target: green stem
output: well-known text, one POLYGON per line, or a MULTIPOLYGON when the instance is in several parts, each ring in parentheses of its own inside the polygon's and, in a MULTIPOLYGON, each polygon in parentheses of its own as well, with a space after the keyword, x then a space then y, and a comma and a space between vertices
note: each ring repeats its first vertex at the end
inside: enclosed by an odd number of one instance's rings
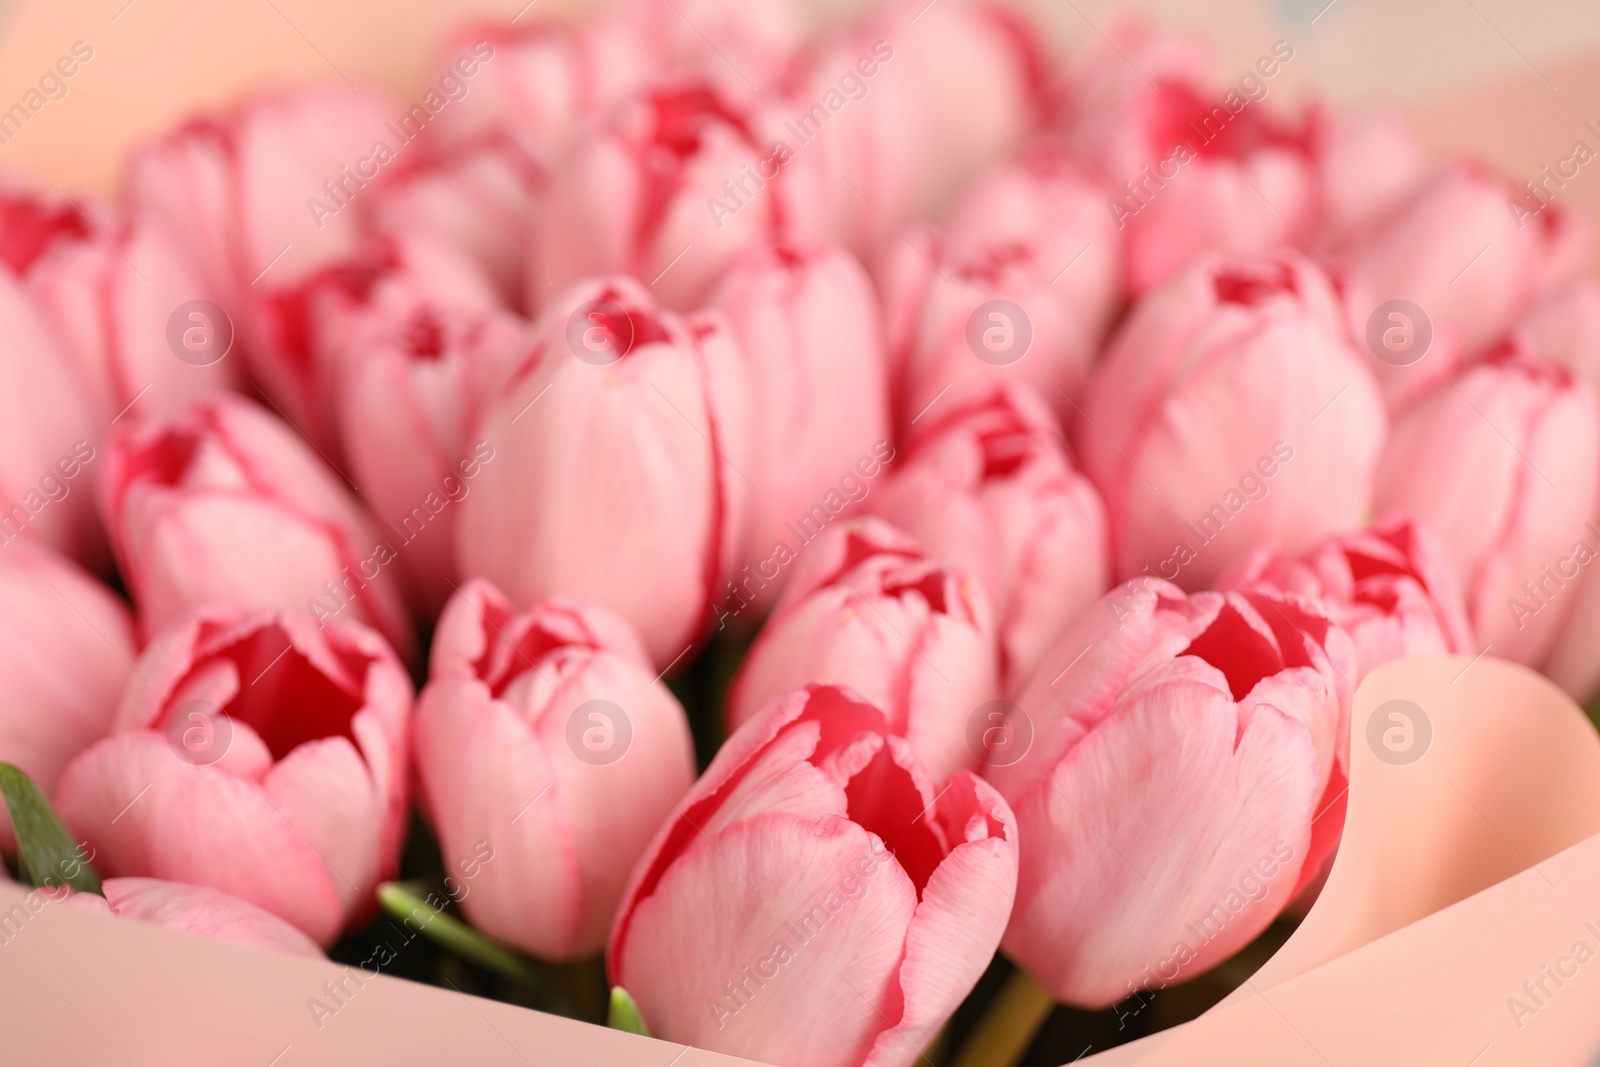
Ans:
POLYGON ((1006 981, 962 1047, 954 1063, 954 1067, 1015 1067, 1030 1047, 1037 1033, 1055 1006, 1053 997, 1025 971, 1017 969, 1006 981))
POLYGON ((377 898, 386 911, 424 933, 439 944, 467 960, 516 981, 531 985, 536 977, 528 962, 516 951, 487 937, 466 924, 432 906, 418 891, 428 892, 428 883, 386 882, 377 887, 377 898))

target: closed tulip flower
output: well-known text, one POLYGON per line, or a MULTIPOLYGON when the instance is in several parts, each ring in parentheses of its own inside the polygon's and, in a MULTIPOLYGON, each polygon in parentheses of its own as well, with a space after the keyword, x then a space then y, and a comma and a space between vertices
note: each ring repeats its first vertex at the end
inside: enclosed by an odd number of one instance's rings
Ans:
POLYGON ((479 416, 529 343, 529 327, 523 320, 501 311, 432 300, 421 287, 401 286, 375 292, 366 303, 332 309, 322 323, 323 348, 337 369, 336 407, 344 454, 365 501, 400 542, 396 547, 420 608, 429 617, 435 616, 454 586, 456 515, 484 462, 493 460, 493 444, 471 436, 479 416))
POLYGON ((419 233, 436 245, 447 244, 476 264, 493 284, 494 297, 509 309, 521 307, 530 279, 530 263, 507 237, 527 232, 544 189, 544 170, 517 151, 506 134, 495 130, 474 141, 463 141, 431 152, 414 165, 399 171, 374 189, 371 200, 364 205, 373 231, 383 234, 419 233))
POLYGON ((167 415, 206 393, 234 385, 240 358, 227 359, 228 324, 216 322, 214 312, 197 304, 184 315, 184 306, 214 295, 174 239, 157 226, 135 217, 118 218, 98 208, 50 204, 0 187, 0 230, 28 231, 31 256, 11 261, 59 339, 62 352, 77 371, 101 424, 128 415, 167 415), (176 314, 180 320, 175 347, 170 324, 176 314))
POLYGON ((1335 532, 1360 526, 1371 505, 1373 473, 1388 421, 1373 377, 1342 331, 1337 300, 1326 278, 1305 260, 1287 255, 1258 261, 1206 256, 1138 303, 1108 347, 1087 392, 1075 438, 1085 471, 1101 491, 1109 513, 1117 577, 1125 579, 1142 573, 1194 589, 1205 588, 1235 559, 1266 543, 1296 555, 1335 532))
MULTIPOLYGON (((137 649, 129 609, 100 582, 52 552, 18 543, 0 546, 0 685, 8 696, 0 720, 0 759, 23 769, 47 795, 69 761, 82 750, 109 733, 137 649)), ((10 854, 15 848, 9 815, 0 804, 0 849, 10 854)))
POLYGON ((106 547, 84 468, 98 457, 103 428, 87 384, 76 374, 51 323, 41 314, 22 274, 57 230, 74 226, 78 216, 70 207, 38 212, 32 200, 6 206, 0 200, 0 326, 7 340, 0 352, 0 487, 0 543, 10 544, 20 536, 55 549, 95 568, 105 563, 106 547))
POLYGON ((1452 166, 1428 176, 1383 225, 1370 228, 1340 255, 1352 332, 1364 337, 1370 320, 1387 303, 1400 298, 1417 305, 1428 318, 1434 338, 1457 348, 1469 361, 1490 347, 1543 295, 1576 275, 1588 258, 1588 225, 1547 206, 1537 217, 1520 217, 1507 204, 1520 202, 1499 178, 1469 166, 1452 166))
POLYGON ((1456 575, 1443 544, 1422 524, 1403 516, 1384 520, 1365 530, 1338 535, 1297 558, 1286 558, 1273 548, 1263 548, 1224 575, 1219 587, 1243 592, 1278 591, 1314 601, 1352 638, 1359 677, 1388 661, 1411 656, 1443 656, 1475 652, 1456 575))
POLYGON ((1208 62, 1184 40, 1130 18, 1114 23, 1105 39, 1091 46, 1069 70, 1065 136, 1079 156, 1089 161, 1113 195, 1108 207, 1124 237, 1124 280, 1135 294, 1157 286, 1206 251, 1258 257, 1297 241, 1300 233, 1310 232, 1318 218, 1318 180, 1307 119, 1285 120, 1268 107, 1271 81, 1296 54, 1290 42, 1279 41, 1235 84, 1213 88, 1208 62))
POLYGON ((1121 238, 1104 208, 1104 192, 1061 155, 1044 151, 987 173, 959 203, 947 221, 932 261, 911 244, 901 242, 889 252, 932 274, 910 335, 904 338, 904 390, 898 399, 901 424, 939 414, 933 405, 973 398, 999 384, 1021 382, 1033 386, 1065 419, 1070 417, 1118 301, 1117 273, 1121 238))
POLYGON ((740 252, 781 232, 805 240, 825 239, 830 226, 820 194, 823 176, 820 156, 789 145, 776 152, 778 113, 765 102, 745 103, 710 82, 675 80, 643 88, 617 107, 610 119, 576 138, 551 173, 548 193, 534 226, 530 254, 543 276, 530 283, 529 307, 540 308, 580 279, 621 272, 651 284, 664 306, 684 310, 700 305, 731 260, 740 252))
POLYGON ((124 424, 109 444, 102 490, 103 508, 121 569, 135 601, 144 633, 152 633, 192 607, 214 601, 252 608, 283 608, 315 624, 340 614, 374 625, 405 655, 413 648, 395 569, 396 548, 302 438, 268 412, 244 398, 219 393, 169 421, 124 424))
POLYGON ((61 778, 53 801, 66 824, 94 850, 93 864, 106 876, 146 876, 207 886, 236 896, 290 922, 321 945, 331 944, 345 927, 371 913, 375 886, 396 871, 407 806, 407 738, 413 693, 407 674, 382 638, 364 627, 335 619, 322 628, 296 612, 248 612, 214 606, 189 615, 154 637, 137 664, 141 678, 129 683, 117 712, 116 731, 74 759, 61 778))
POLYGON ((1393 110, 1381 108, 1344 112, 1322 106, 1313 112, 1311 129, 1322 205, 1321 230, 1327 240, 1340 245, 1371 227, 1382 225, 1390 213, 1410 198, 1428 174, 1422 147, 1406 120, 1393 110))
POLYGON ((177 238, 205 280, 218 287, 222 304, 235 316, 244 315, 252 289, 270 290, 293 283, 355 252, 363 239, 357 212, 343 209, 361 196, 382 155, 391 159, 402 144, 386 127, 391 111, 382 98, 346 89, 319 88, 272 96, 257 96, 228 115, 194 120, 133 150, 123 176, 124 198, 134 213, 177 238), (368 179, 360 177, 362 159, 367 161, 368 179))
POLYGON ((977 708, 999 695, 994 619, 984 590, 967 576, 943 565, 903 532, 874 517, 828 526, 802 553, 780 601, 747 654, 728 694, 727 717, 730 732, 747 722, 774 698, 812 682, 850 687, 881 710, 890 729, 905 739, 934 778, 975 765, 978 755, 967 742, 968 721, 977 708))
POLYGON ((1513 332, 1519 343, 1568 369, 1594 387, 1600 388, 1600 283, 1589 277, 1579 277, 1547 295, 1518 323, 1513 332))
POLYGON ((1349 701, 1356 666, 1348 637, 1306 602, 1289 596, 1207 592, 1188 597, 1168 582, 1138 578, 1113 590, 1065 634, 1021 695, 1013 718, 1032 724, 1031 744, 1016 761, 995 760, 985 775, 1015 810, 1021 846, 1017 900, 1002 948, 1060 1000, 1083 1007, 1102 1008, 1135 993, 1196 976, 1248 945, 1319 871, 1342 826, 1349 701))
POLYGON ((1110 551, 1104 509, 1096 489, 1072 467, 1053 416, 1039 397, 1025 386, 1013 386, 949 411, 915 438, 890 481, 870 507, 925 545, 933 556, 975 577, 986 588, 997 619, 1002 690, 1014 693, 1064 630, 1109 585, 1110 551))
MULTIPOLYGON (((889 439, 886 363, 876 300, 867 276, 854 259, 843 250, 778 243, 756 248, 733 262, 710 304, 725 314, 750 370, 752 423, 752 482, 739 558, 749 560, 767 556, 776 542, 786 539, 785 525, 798 520, 846 478, 870 491, 857 472, 857 463, 889 439)), ((763 589, 767 601, 777 592, 776 583, 763 589)))
POLYGON ((846 689, 811 686, 778 699, 725 744, 637 867, 610 937, 607 973, 633 996, 653 1034, 668 1040, 766 1062, 839 1067, 912 1064, 987 967, 1010 909, 1017 871, 1017 834, 1009 809, 988 785, 967 771, 938 784, 880 712, 846 689))
POLYGON ((1398 418, 1378 470, 1375 503, 1380 512, 1405 511, 1427 523, 1444 542, 1462 588, 1475 638, 1499 656, 1536 666, 1552 648, 1576 599, 1569 579, 1554 570, 1577 541, 1591 538, 1585 524, 1593 517, 1600 466, 1600 413, 1593 388, 1566 371, 1519 347, 1509 347, 1468 369, 1457 381, 1426 396, 1398 418))
POLYGON ((321 959, 324 954, 310 938, 284 920, 247 901, 206 887, 151 878, 107 878, 102 885, 103 896, 91 893, 69 893, 65 899, 69 907, 152 924, 163 928, 285 954, 321 959))
POLYGON ((641 284, 617 277, 577 286, 546 316, 527 361, 486 412, 476 433, 502 456, 484 467, 472 493, 461 502, 456 533, 461 574, 486 576, 522 607, 561 593, 608 607, 637 627, 656 666, 667 668, 698 638, 710 621, 711 600, 730 567, 742 519, 748 447, 748 390, 740 355, 724 319, 715 315, 681 316, 658 310, 641 284))
POLYGON ((1049 61, 1038 44, 1042 33, 1022 20, 1015 7, 990 2, 926 5, 915 0, 905 0, 871 11, 866 18, 825 39, 806 56, 786 105, 793 117, 789 144, 803 154, 819 153, 833 174, 840 233, 863 259, 873 261, 908 221, 940 216, 983 171, 1020 148, 1051 107, 1047 86, 1049 61))
POLYGON ((545 959, 570 959, 601 948, 633 866, 695 777, 694 751, 684 712, 656 674, 637 636, 621 619, 603 610, 558 597, 520 613, 489 582, 474 580, 464 585, 446 608, 434 638, 430 681, 419 700, 414 747, 423 807, 437 834, 447 870, 485 858, 460 901, 468 917, 482 931, 545 959))

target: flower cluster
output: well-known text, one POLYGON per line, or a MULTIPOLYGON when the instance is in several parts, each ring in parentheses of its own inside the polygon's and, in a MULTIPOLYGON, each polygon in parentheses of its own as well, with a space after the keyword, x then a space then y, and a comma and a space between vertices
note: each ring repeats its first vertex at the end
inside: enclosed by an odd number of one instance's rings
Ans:
MULTIPOLYGON (((843 25, 815 25, 786 2, 620 0, 573 26, 466 29, 441 50, 436 85, 413 108, 345 87, 266 94, 160 134, 130 154, 116 203, 72 201, 0 184, 0 680, 0 758, 33 778, 105 882, 72 898, 82 906, 283 951, 316 954, 363 929, 398 876, 471 879, 433 898, 504 960, 595 957, 657 1036, 771 1063, 910 1065, 1002 952, 1062 1002, 1098 1009, 1221 964, 1316 886, 1343 827, 1353 690, 1367 672, 1400 656, 1493 653, 1544 671, 1581 699, 1599 687, 1600 285, 1583 275, 1588 226, 1470 162, 1429 163, 1394 116, 1267 99, 1293 43, 1271 41, 1241 78, 1222 82, 1192 44, 1132 20, 1070 55, 999 6, 889 2, 843 25), (401 857, 411 832, 438 843, 431 871, 401 857)), ((0 854, 17 859, 18 833, 0 811, 0 854)))

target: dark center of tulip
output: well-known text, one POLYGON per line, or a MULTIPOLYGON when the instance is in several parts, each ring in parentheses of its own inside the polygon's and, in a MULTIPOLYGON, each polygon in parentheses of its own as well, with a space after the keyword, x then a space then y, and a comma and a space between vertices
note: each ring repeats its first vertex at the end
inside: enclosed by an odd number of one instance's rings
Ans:
MULTIPOLYGON (((222 710, 230 717, 249 726, 260 737, 275 760, 281 760, 300 745, 327 738, 344 737, 355 743, 351 722, 362 706, 361 696, 328 676, 293 646, 283 630, 270 624, 217 651, 210 659, 231 660, 237 671, 240 690, 222 710)), ((363 655, 331 650, 357 684, 364 679, 369 661, 363 655)))
POLYGON ((1285 263, 1273 263, 1256 270, 1228 269, 1217 273, 1213 282, 1216 299, 1220 302, 1252 307, 1279 296, 1298 296, 1298 286, 1292 269, 1285 263))
POLYGON ((1281 671, 1284 665, 1281 653, 1272 639, 1251 623, 1230 599, 1207 628, 1199 634, 1181 654, 1200 658, 1221 672, 1226 679, 1233 699, 1237 701, 1245 698, 1259 681, 1281 671))

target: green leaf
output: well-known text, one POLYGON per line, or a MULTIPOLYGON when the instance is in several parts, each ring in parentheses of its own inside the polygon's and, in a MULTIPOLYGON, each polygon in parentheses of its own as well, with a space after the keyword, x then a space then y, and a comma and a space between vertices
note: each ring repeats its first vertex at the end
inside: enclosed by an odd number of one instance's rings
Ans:
POLYGON ((32 886, 68 886, 77 891, 102 894, 101 880, 44 795, 28 775, 12 764, 0 762, 0 786, 15 832, 18 845, 20 879, 32 886))
POLYGON ((529 985, 537 980, 528 961, 515 950, 494 940, 441 910, 422 895, 434 896, 424 882, 385 882, 377 887, 376 895, 384 910, 463 958, 513 980, 529 985))
POLYGON ((611 1028, 622 1030, 640 1035, 649 1036, 649 1031, 635 1002, 628 992, 622 987, 614 986, 611 990, 610 1004, 607 1025, 611 1028))

